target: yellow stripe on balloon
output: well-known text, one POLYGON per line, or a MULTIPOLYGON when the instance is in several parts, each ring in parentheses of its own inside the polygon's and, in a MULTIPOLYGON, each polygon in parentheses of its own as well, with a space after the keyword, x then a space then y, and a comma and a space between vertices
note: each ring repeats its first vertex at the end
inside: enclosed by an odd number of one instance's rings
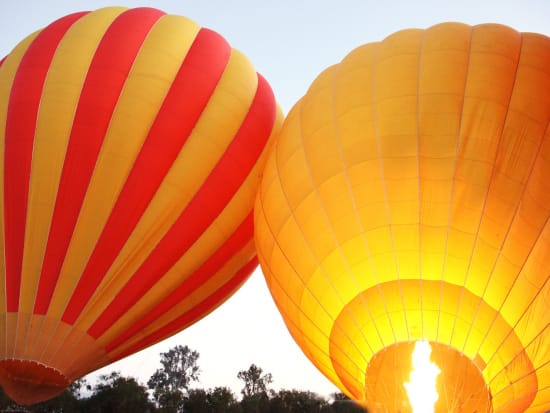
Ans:
POLYGON ((21 290, 25 292, 20 299, 20 311, 31 314, 32 312, 46 244, 60 179, 75 112, 90 63, 104 32, 116 17, 126 9, 122 8, 106 8, 97 12, 86 15, 80 19, 69 29, 58 46, 47 75, 42 93, 35 134, 30 180, 27 219, 23 260, 21 290), (95 26, 97 31, 89 31, 89 25, 95 26))
MULTIPOLYGON (((265 149, 246 179, 218 217, 213 221, 209 227, 196 241, 193 245, 156 284, 103 335, 99 338, 98 342, 107 344, 123 332, 125 327, 132 324, 131 321, 138 319, 139 314, 142 314, 164 298, 172 291, 174 285, 179 285, 196 271, 202 263, 211 256, 212 252, 208 253, 208 245, 214 246, 214 250, 218 249, 236 230, 250 212, 249 205, 254 202, 256 191, 263 167, 267 151, 265 149)), ((240 262, 249 261, 256 253, 250 244, 243 247, 236 256, 240 256, 240 262)), ((216 277, 220 286, 220 280, 228 281, 231 276, 231 268, 235 269, 235 265, 225 264, 216 277)), ((172 311, 160 319, 156 326, 166 324, 183 311, 172 311)), ((233 89, 222 87, 235 84, 224 81, 218 88, 213 97, 224 89, 228 97, 233 96, 233 89)), ((280 125, 282 121, 282 114, 279 110, 275 125, 280 125)), ((213 293, 214 289, 206 289, 204 298, 213 293)), ((237 53, 238 61, 248 65, 241 55, 237 53)), ((186 299, 181 305, 182 309, 188 307, 190 303, 186 299)), ((206 126, 209 122, 198 121, 197 126, 202 125, 206 126)), ((254 91, 251 87, 249 91, 253 98, 254 91)), ((235 91, 244 89, 235 85, 235 91)), ((277 130, 275 126, 270 140, 277 130)), ((232 65, 231 60, 228 69, 232 65)), ((236 73, 244 69, 240 68, 236 73)), ((234 56, 237 51, 233 50, 234 56)), ((255 75, 250 78, 255 79, 255 75)), ((95 313, 95 309, 90 312, 95 313)))
MULTIPOLYGON (((186 312, 191 310, 218 290, 220 286, 229 281, 235 270, 235 265, 247 259, 251 259, 254 255, 254 247, 251 240, 238 252, 217 272, 205 282, 191 292, 186 298, 156 320, 153 324, 148 326, 132 336, 130 340, 126 342, 120 347, 115 349, 109 356, 115 358, 118 354, 122 353, 128 348, 153 333, 158 329, 172 321, 186 312)), ((107 343, 124 331, 123 326, 132 319, 132 313, 139 314, 139 311, 133 311, 140 306, 139 304, 134 307, 116 323, 102 336, 98 340, 99 343, 107 343)), ((149 303, 157 302, 162 299, 164 294, 156 296, 155 291, 150 291, 141 301, 141 305, 149 303)), ((181 274, 181 269, 177 265, 166 275, 167 277, 181 274)))
MULTIPOLYGON (((131 235, 102 282, 96 290, 79 321, 79 327, 86 330, 118 293, 170 228, 202 185, 205 180, 223 154, 242 123, 252 102, 256 88, 256 81, 243 83, 243 79, 256 79, 256 74, 252 65, 241 53, 233 50, 228 64, 215 90, 201 116, 149 205, 131 235)), ((250 198, 247 204, 239 211, 239 215, 223 220, 224 224, 211 224, 212 231, 207 230, 182 258, 187 269, 185 273, 177 272, 171 276, 165 275, 154 288, 160 288, 164 295, 169 292, 164 285, 174 285, 174 280, 186 278, 211 255, 211 251, 221 245, 247 215, 250 198)), ((143 300, 143 305, 147 305, 147 300, 143 300)))
POLYGON ((182 17, 166 15, 153 28, 145 40, 128 76, 113 114, 80 214, 48 313, 52 317, 57 318, 61 316, 78 280, 73 274, 81 274, 104 226, 129 172, 160 106, 200 26, 187 20, 185 25, 180 24, 182 17), (169 42, 171 38, 170 54, 157 46, 163 42, 169 42))

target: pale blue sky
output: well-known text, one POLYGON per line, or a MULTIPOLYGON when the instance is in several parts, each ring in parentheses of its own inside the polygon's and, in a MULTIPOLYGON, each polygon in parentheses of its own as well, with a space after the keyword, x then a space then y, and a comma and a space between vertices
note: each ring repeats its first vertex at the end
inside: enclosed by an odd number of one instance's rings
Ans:
MULTIPOLYGON (((303 0, 183 0, 141 1, 121 0, 117 2, 100 0, 0 0, 0 56, 7 54, 22 38, 58 18, 75 11, 95 9, 111 5, 156 7, 169 13, 187 16, 201 25, 219 32, 235 47, 248 56, 258 70, 270 83, 285 114, 305 92, 312 81, 324 68, 339 61, 352 49, 362 44, 380 40, 398 30, 412 27, 423 28, 445 21, 457 21, 469 24, 492 22, 506 24, 520 31, 531 31, 550 35, 550 0, 505 0, 495 1, 471 0, 439 1, 431 0, 403 1, 303 0)), ((114 370, 139 378, 144 384, 159 364, 159 353, 177 344, 186 344, 200 352, 201 381, 196 387, 228 386, 238 395, 242 386, 236 375, 253 362, 274 376, 273 388, 304 389, 326 395, 338 390, 320 374, 303 355, 288 333, 269 295, 261 273, 258 269, 241 290, 214 313, 178 335, 100 371, 105 373, 114 370)), ((90 375, 93 382, 98 373, 90 375)))

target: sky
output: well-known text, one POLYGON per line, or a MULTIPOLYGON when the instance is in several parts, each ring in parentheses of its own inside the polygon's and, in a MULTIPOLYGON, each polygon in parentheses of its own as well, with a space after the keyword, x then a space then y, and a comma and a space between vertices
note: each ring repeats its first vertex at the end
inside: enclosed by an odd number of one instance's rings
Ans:
MULTIPOLYGON (((426 28, 438 23, 452 21, 474 24, 491 22, 505 24, 519 31, 537 32, 550 35, 550 0, 415 0, 385 0, 381 1, 361 0, 169 0, 156 1, 112 0, 0 0, 0 57, 4 56, 23 38, 58 18, 75 11, 90 10, 113 5, 132 7, 145 6, 158 8, 170 14, 184 15, 221 34, 235 48, 243 52, 270 84, 284 113, 301 97, 318 74, 327 67, 338 62, 349 52, 362 44, 381 40, 399 30, 410 28, 426 28)), ((269 293, 259 267, 241 289, 217 310, 184 331, 156 345, 89 375, 87 380, 93 384, 99 375, 119 371, 124 375, 135 377, 144 384, 159 366, 160 354, 181 343, 200 353, 198 364, 201 369, 200 381, 192 386, 206 389, 227 385, 238 397, 244 384, 236 378, 239 371, 248 369, 252 362, 273 376, 272 388, 310 390, 326 397, 339 390, 321 374, 302 353, 289 334, 269 293)))

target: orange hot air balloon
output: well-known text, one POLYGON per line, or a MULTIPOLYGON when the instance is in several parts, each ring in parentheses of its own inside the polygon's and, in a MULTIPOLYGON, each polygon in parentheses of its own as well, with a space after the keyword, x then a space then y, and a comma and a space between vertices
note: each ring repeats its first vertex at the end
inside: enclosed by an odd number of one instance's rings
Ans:
POLYGON ((252 209, 269 140, 283 120, 270 87, 241 53, 231 48, 221 36, 185 18, 149 8, 128 9, 115 7, 68 15, 22 41, 8 56, 0 68, 0 135, 2 142, 1 262, 0 303, 0 385, 18 403, 29 404, 58 395, 74 379, 172 335, 205 316, 229 297, 245 280, 257 265, 254 247, 252 209))
POLYGON ((360 46, 339 63, 325 70, 289 113, 267 160, 255 207, 255 239, 261 266, 275 301, 293 338, 319 370, 351 397, 364 403, 371 412, 411 412, 403 383, 409 380, 412 350, 416 341, 431 342, 433 364, 438 366, 436 412, 540 413, 550 409, 550 38, 494 24, 472 26, 448 22, 425 30, 402 30, 380 42, 360 46))

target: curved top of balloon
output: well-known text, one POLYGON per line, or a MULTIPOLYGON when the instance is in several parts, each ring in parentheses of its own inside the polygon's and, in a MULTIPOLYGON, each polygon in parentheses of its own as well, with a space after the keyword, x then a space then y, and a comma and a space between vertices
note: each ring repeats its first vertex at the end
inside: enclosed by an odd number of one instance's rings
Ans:
POLYGON ((290 111, 267 160, 255 208, 255 238, 261 265, 269 288, 292 336, 315 365, 344 392, 367 405, 370 412, 411 412, 403 382, 408 380, 413 344, 419 340, 431 342, 432 358, 439 368, 437 412, 544 412, 550 407, 550 38, 494 24, 472 26, 448 22, 425 30, 414 29, 397 32, 380 42, 363 45, 319 75, 306 94, 290 111))
POLYGON ((252 209, 267 144, 283 120, 269 85, 245 57, 218 34, 182 16, 168 15, 154 8, 109 8, 67 15, 25 39, 4 60, 0 69, 0 142, 4 155, 1 161, 0 244, 0 332, 0 384, 13 399, 27 405, 56 395, 76 378, 180 331, 215 309, 237 289, 257 265, 253 241, 252 209))

